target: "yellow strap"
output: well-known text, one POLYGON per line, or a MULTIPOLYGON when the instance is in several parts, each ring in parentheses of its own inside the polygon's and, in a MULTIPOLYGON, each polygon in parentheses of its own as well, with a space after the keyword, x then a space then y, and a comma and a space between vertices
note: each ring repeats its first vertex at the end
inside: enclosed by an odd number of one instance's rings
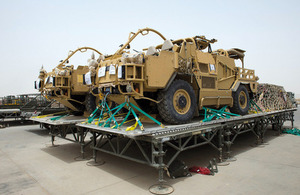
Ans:
POLYGON ((36 118, 42 118, 50 116, 53 116, 57 114, 68 113, 68 111, 61 111, 63 112, 59 112, 51 114, 46 115, 36 116, 36 118))
MULTIPOLYGON (((131 126, 126 128, 126 132, 127 131, 135 130, 138 124, 137 120, 134 125, 131 126)), ((141 120, 140 121, 140 123, 143 119, 143 117, 137 119, 141 120)), ((145 128, 142 126, 141 129, 142 130, 145 128)), ((134 120, 136 119, 131 119, 134 120)))
POLYGON ((131 126, 126 128, 126 132, 127 131, 135 130, 138 124, 137 120, 134 125, 131 126))

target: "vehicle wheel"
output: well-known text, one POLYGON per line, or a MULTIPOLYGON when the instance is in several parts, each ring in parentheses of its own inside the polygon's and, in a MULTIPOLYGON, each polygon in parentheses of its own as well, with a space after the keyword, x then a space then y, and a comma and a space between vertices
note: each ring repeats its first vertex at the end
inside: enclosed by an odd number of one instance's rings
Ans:
POLYGON ((248 91, 244 85, 240 85, 236 92, 234 92, 232 93, 233 101, 233 107, 230 108, 230 111, 233 113, 243 115, 249 114, 248 113, 250 102, 250 100, 248 91))
POLYGON ((86 95, 85 103, 85 107, 89 114, 93 113, 93 112, 96 108, 97 104, 96 103, 97 99, 93 94, 89 93, 90 94, 86 95))
POLYGON ((189 122, 193 117, 197 106, 196 103, 196 97, 193 89, 189 83, 185 81, 181 80, 175 80, 166 91, 160 91, 158 96, 161 101, 158 105, 158 110, 161 117, 167 122, 173 124, 181 124, 189 122))

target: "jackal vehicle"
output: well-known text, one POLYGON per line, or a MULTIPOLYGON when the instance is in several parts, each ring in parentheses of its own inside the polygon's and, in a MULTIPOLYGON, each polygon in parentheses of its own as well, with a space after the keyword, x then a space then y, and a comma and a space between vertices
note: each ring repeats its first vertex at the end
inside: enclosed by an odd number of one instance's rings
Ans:
POLYGON ((95 90, 93 87, 95 83, 96 71, 97 66, 100 61, 104 60, 104 56, 100 52, 93 48, 87 47, 83 47, 70 52, 67 58, 59 63, 52 71, 47 73, 43 68, 40 70, 39 79, 35 83, 35 88, 39 90, 44 96, 50 99, 53 99, 61 103, 74 112, 72 114, 81 115, 87 110, 87 114, 91 113, 95 109, 99 99, 98 93, 98 89, 95 90), (99 54, 99 58, 96 60, 93 52, 91 59, 88 60, 88 65, 82 66, 78 66, 76 70, 73 65, 69 65, 69 59, 78 51, 82 52, 86 52, 87 50, 91 50, 99 54))
POLYGON ((204 36, 198 36, 175 40, 167 40, 162 34, 151 28, 139 29, 136 33, 131 32, 127 42, 108 60, 103 61, 99 63, 99 71, 97 80, 99 89, 104 93, 109 93, 108 99, 119 104, 123 103, 126 98, 133 103, 146 111, 153 113, 158 112, 161 117, 167 122, 173 124, 180 124, 189 122, 205 106, 212 107, 229 106, 231 112, 243 115, 247 114, 249 108, 250 100, 257 91, 257 79, 254 70, 244 69, 244 55, 245 51, 237 48, 226 50, 220 49, 212 51, 211 45, 217 41, 216 39, 208 39, 204 36), (150 32, 154 32, 164 40, 163 44, 155 46, 151 46, 143 52, 131 53, 125 49, 130 48, 130 44, 139 34, 146 35, 150 32), (234 62, 238 59, 242 61, 242 67, 237 67, 234 62))

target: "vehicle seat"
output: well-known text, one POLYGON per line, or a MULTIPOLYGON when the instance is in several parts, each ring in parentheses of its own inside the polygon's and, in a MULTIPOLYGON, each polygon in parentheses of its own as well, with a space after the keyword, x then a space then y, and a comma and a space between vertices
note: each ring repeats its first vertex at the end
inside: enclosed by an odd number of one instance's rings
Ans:
POLYGON ((155 47, 154 46, 150 46, 147 51, 146 53, 147 57, 149 55, 157 55, 158 53, 155 47))
POLYGON ((162 46, 162 49, 160 50, 164 51, 168 51, 172 50, 173 46, 174 46, 172 42, 170 41, 172 40, 165 40, 162 46))

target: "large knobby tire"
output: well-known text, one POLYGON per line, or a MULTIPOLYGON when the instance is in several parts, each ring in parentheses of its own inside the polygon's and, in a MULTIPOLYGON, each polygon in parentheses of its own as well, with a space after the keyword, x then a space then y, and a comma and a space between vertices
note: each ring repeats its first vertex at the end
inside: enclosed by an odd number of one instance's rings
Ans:
POLYGON ((230 108, 230 111, 233 113, 241 115, 245 115, 249 113, 248 112, 250 104, 250 100, 248 91, 244 85, 240 85, 236 92, 234 92, 232 93, 233 101, 233 107, 230 108))
POLYGON ((193 89, 189 83, 185 81, 181 80, 175 80, 166 91, 160 91, 158 95, 158 100, 159 98, 160 102, 158 105, 158 110, 160 115, 163 119, 165 121, 171 124, 181 124, 189 122, 193 117, 197 106, 195 93, 193 89))
POLYGON ((93 113, 93 112, 96 108, 97 106, 96 101, 97 99, 95 95, 94 97, 94 95, 90 93, 86 95, 85 103, 85 107, 87 111, 89 114, 93 113))

